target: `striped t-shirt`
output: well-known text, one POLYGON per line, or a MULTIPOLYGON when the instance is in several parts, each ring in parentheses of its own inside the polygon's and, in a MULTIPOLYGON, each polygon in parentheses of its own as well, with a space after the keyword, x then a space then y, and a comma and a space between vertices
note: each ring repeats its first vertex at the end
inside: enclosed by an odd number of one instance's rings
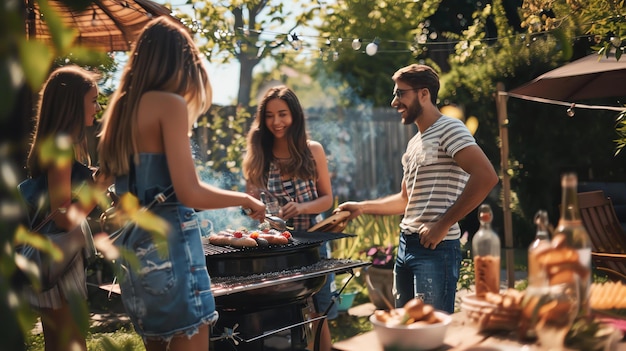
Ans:
MULTIPOLYGON (((420 224, 436 221, 457 199, 462 192, 469 178, 469 174, 456 164, 453 157, 458 151, 468 146, 476 145, 475 140, 462 121, 442 115, 435 123, 422 133, 418 132, 409 142, 402 158, 403 172, 403 181, 406 185, 409 200, 400 226, 403 230, 413 233, 419 232, 420 224)), ((456 222, 450 229, 444 240, 458 239, 461 235, 459 226, 456 222)))

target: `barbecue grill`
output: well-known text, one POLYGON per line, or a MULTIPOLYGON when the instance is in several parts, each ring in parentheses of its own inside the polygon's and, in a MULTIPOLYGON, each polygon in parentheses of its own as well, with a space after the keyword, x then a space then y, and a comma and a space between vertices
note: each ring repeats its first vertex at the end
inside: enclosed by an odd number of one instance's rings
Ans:
POLYGON ((308 327, 311 322, 325 317, 311 318, 312 306, 306 301, 323 286, 327 274, 353 273, 353 269, 369 265, 365 262, 345 259, 321 259, 318 250, 322 242, 355 236, 342 233, 292 231, 293 241, 286 245, 271 245, 263 247, 243 248, 221 247, 204 242, 204 249, 217 309, 221 316, 211 332, 211 350, 265 351, 284 350, 306 350, 307 345, 315 338, 308 327))

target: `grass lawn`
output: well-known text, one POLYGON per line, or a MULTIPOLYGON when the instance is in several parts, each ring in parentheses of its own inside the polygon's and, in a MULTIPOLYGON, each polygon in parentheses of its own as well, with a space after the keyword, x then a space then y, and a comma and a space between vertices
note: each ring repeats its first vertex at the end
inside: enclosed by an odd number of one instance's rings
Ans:
MULTIPOLYGON (((141 338, 135 333, 131 324, 125 319, 119 319, 120 308, 118 298, 114 298, 110 303, 113 304, 106 310, 98 309, 97 313, 92 314, 92 324, 87 339, 87 346, 89 351, 145 351, 141 338)), ((333 342, 349 338, 363 332, 371 330, 371 325, 366 317, 352 316, 345 312, 341 312, 336 320, 329 321, 333 342)), ((34 329, 35 334, 28 337, 27 344, 27 351, 44 351, 43 335, 38 327, 34 329)), ((368 302, 368 297, 360 293, 355 301, 355 305, 368 302)), ((97 294, 96 303, 101 307, 104 301, 100 301, 101 296, 97 294)))
MULTIPOLYGON (((111 319, 99 323, 98 319, 107 314, 114 316, 124 315, 119 297, 114 297, 110 301, 104 292, 97 290, 90 291, 90 308, 92 312, 92 324, 87 339, 88 350, 93 351, 140 351, 145 350, 141 339, 134 331, 129 321, 111 319)), ((344 340, 359 334, 372 330, 372 328, 367 315, 351 315, 346 312, 340 312, 338 318, 329 322, 333 342, 344 340)), ((27 339, 27 351, 44 351, 43 334, 37 333, 27 339)), ((515 265, 517 269, 525 265, 525 251, 515 250, 516 261, 515 265)), ((361 293, 356 296, 353 306, 360 305, 370 302, 365 289, 361 293)))

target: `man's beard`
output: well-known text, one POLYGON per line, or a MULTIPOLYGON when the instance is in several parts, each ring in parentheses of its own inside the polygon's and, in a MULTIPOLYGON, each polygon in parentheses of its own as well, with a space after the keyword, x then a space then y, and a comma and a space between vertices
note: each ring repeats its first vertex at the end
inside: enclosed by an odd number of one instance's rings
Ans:
POLYGON ((403 119, 403 124, 408 125, 414 124, 418 117, 422 115, 423 113, 423 109, 419 101, 417 99, 409 106, 407 106, 407 110, 405 112, 406 118, 403 119))

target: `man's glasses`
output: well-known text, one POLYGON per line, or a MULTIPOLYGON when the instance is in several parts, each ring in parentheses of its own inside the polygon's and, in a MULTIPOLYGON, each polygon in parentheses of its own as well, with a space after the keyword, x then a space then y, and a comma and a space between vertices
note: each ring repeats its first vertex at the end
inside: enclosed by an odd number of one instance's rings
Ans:
POLYGON ((397 89, 391 94, 395 97, 399 99, 401 99, 405 92, 410 91, 414 91, 419 90, 424 88, 425 87, 420 87, 420 88, 402 89, 397 89))

